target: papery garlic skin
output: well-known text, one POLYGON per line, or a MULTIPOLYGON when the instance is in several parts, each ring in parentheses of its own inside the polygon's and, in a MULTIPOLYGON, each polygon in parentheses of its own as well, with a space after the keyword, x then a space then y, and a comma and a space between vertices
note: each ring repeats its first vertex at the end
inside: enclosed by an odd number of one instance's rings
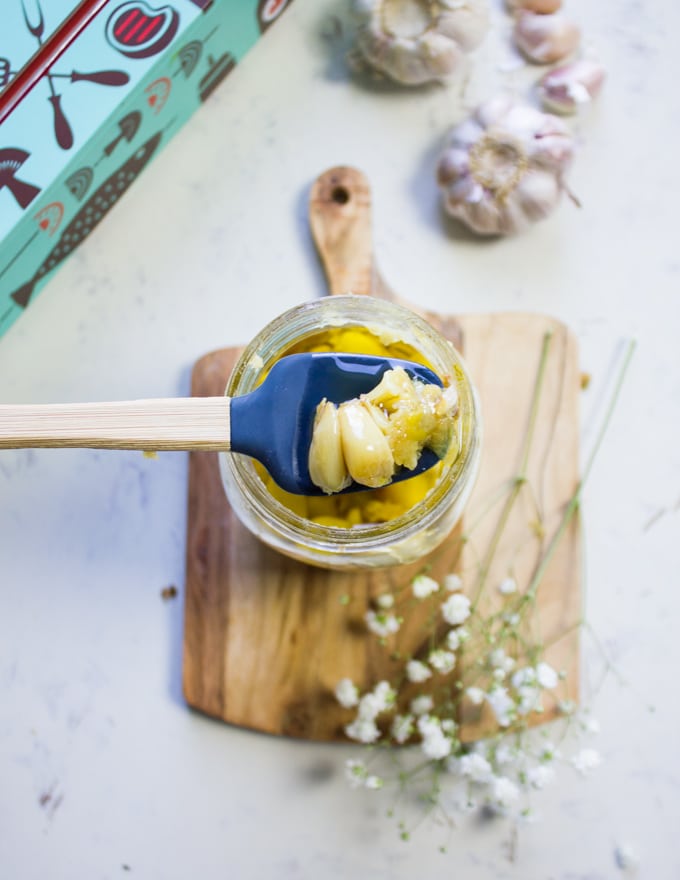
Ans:
POLYGON ((560 61, 575 52, 581 42, 581 29, 572 21, 561 13, 547 14, 538 14, 525 10, 517 16, 513 34, 515 43, 528 60, 538 64, 548 64, 560 61))
POLYGON ((357 22, 357 46, 365 61, 377 71, 402 84, 417 85, 442 79, 453 73, 460 65, 465 54, 478 47, 488 31, 489 21, 486 0, 355 0, 354 9, 357 22))
POLYGON ((437 166, 437 180, 442 190, 444 210, 481 235, 502 235, 516 233, 550 214, 555 208, 564 189, 564 177, 573 157, 574 141, 564 122, 555 116, 543 113, 505 94, 482 104, 473 115, 452 130, 437 166))
POLYGON ((562 0, 506 0, 506 5, 509 11, 514 13, 520 10, 528 10, 535 13, 542 14, 550 14, 558 11, 562 5, 562 0))
POLYGON ((537 91, 542 104, 546 109, 566 115, 575 113, 582 107, 588 104, 599 94, 606 76, 606 70, 599 62, 583 59, 550 71, 538 82, 537 91))

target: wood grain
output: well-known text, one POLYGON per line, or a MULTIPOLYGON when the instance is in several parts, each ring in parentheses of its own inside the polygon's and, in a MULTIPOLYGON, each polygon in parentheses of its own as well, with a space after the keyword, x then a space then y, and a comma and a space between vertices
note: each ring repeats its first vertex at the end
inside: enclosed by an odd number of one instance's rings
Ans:
MULTIPOLYGON (((190 458, 183 691, 190 706, 230 723, 270 733, 319 740, 340 740, 351 713, 340 708, 331 695, 337 680, 347 675, 364 688, 398 674, 398 666, 374 638, 367 638, 362 620, 373 599, 384 592, 395 592, 405 623, 399 634, 399 649, 406 654, 423 648, 423 630, 429 610, 411 600, 407 584, 426 564, 436 579, 458 568, 468 589, 474 589, 474 574, 497 525, 502 503, 489 508, 489 500, 517 474, 531 406, 532 393, 545 333, 552 334, 527 479, 512 510, 482 600, 486 609, 497 608, 503 598, 495 587, 509 572, 525 583, 555 530, 578 478, 578 359, 574 339, 565 327, 547 316, 519 314, 447 317, 428 314, 432 323, 461 347, 478 390, 486 426, 480 475, 461 527, 425 561, 394 569, 361 573, 330 572, 306 566, 275 553, 256 540, 237 520, 223 493, 216 453, 192 452, 190 458)), ((378 293, 391 296, 375 268, 370 237, 370 190, 366 179, 352 168, 330 170, 315 183, 310 200, 310 222, 332 292, 378 293)), ((580 619, 580 537, 577 521, 572 522, 538 589, 532 625, 543 640, 547 662, 568 675, 541 720, 554 715, 557 699, 577 699, 578 637, 574 624, 580 619)), ((193 368, 192 395, 213 396, 222 392, 239 351, 227 348, 204 356, 193 368)), ((470 740, 490 732, 492 719, 468 707, 461 717, 463 738, 470 740)), ((460 657, 462 676, 475 658, 468 651, 460 657)))

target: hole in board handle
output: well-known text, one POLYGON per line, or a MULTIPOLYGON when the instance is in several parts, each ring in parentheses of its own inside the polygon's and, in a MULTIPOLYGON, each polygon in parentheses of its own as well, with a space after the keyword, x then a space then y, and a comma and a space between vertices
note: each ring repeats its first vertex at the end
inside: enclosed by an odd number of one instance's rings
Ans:
POLYGON ((341 186, 337 186, 332 189, 331 195, 331 199, 337 204, 343 205, 349 202, 350 198, 350 193, 345 187, 341 186))

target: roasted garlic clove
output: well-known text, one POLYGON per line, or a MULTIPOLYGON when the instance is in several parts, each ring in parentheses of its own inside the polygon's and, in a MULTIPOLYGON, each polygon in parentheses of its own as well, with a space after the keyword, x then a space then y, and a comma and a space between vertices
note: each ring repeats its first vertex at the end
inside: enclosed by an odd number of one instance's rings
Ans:
POLYGON ((582 59, 548 72, 538 83, 538 93, 543 106, 550 110, 566 115, 576 113, 578 109, 591 102, 600 92, 606 75, 604 67, 596 61, 582 59))
POLYGON ((577 50, 581 37, 580 28, 572 21, 561 13, 543 15, 524 10, 517 17, 514 29, 514 37, 515 43, 522 53, 531 61, 538 64, 548 64, 560 61, 577 50))
POLYGON ((556 117, 539 111, 508 96, 502 95, 481 105, 472 117, 453 129, 437 165, 437 179, 442 191, 444 210, 480 234, 493 235, 516 233, 551 213, 556 206, 564 189, 564 178, 573 157, 574 147, 573 138, 563 121, 556 117))
POLYGON ((369 392, 363 395, 363 399, 375 405, 385 407, 389 413, 400 401, 409 400, 416 401, 416 393, 413 380, 402 367, 397 368, 386 371, 378 385, 369 392))
POLYGON ((328 494, 339 492, 352 482, 347 470, 343 454, 337 406, 325 399, 317 407, 314 423, 308 463, 312 482, 328 494))
POLYGON ((465 54, 476 48, 482 41, 488 29, 488 15, 485 0, 355 0, 354 9, 357 21, 357 46, 365 61, 377 71, 402 84, 417 85, 446 77, 458 69, 465 54))
POLYGON ((352 479, 361 484, 374 489, 389 483, 394 473, 394 459, 387 439, 366 409, 358 400, 352 400, 339 405, 338 416, 344 457, 347 469, 352 479))

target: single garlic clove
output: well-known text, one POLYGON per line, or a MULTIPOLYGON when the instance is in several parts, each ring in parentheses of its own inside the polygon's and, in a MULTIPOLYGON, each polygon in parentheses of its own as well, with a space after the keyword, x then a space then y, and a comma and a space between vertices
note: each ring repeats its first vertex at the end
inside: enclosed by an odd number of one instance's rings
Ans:
POLYGON ((455 41, 465 52, 469 52, 477 48, 482 42, 489 28, 489 17, 486 5, 475 3, 470 4, 450 3, 450 10, 442 12, 438 19, 437 26, 439 33, 444 35, 455 41))
POLYGON ((448 76, 461 65, 464 54, 463 47, 443 34, 433 31, 428 31, 417 40, 416 53, 422 64, 424 72, 422 82, 430 81, 434 79, 442 79, 448 76))
POLYGON ((560 195, 558 183, 554 175, 546 171, 535 170, 530 174, 525 176, 517 188, 517 197, 522 208, 529 220, 533 222, 544 218, 551 212, 560 195))
POLYGON ((325 399, 317 406, 308 461, 310 476, 313 483, 328 494, 339 492, 350 484, 351 480, 346 467, 343 454, 337 406, 325 399))
POLYGON ((373 488, 377 488, 389 483, 394 473, 394 459, 387 439, 365 408, 358 400, 352 400, 340 405, 338 415, 344 459, 350 475, 357 483, 373 488))
POLYGON ((575 113, 581 107, 591 102, 600 93, 606 74, 604 67, 596 61, 582 59, 562 67, 551 70, 538 82, 538 93, 543 106, 555 112, 567 115, 575 113))
POLYGON ((437 180, 440 185, 447 185, 468 174, 469 170, 469 155, 468 151, 461 148, 452 148, 443 153, 437 166, 437 180))
POLYGON ((393 411, 395 405, 405 400, 416 400, 416 393, 413 381, 405 370, 400 367, 386 371, 379 383, 369 392, 363 396, 365 400, 372 404, 385 407, 388 412, 393 411))
POLYGON ((506 6, 510 12, 516 12, 520 10, 527 10, 539 14, 549 14, 557 12, 562 7, 562 0, 506 0, 506 6))
POLYGON ((540 64, 547 64, 559 61, 571 54, 578 48, 581 36, 580 28, 568 18, 560 13, 541 15, 528 11, 522 11, 517 17, 514 30, 514 39, 518 48, 530 61, 540 64))

